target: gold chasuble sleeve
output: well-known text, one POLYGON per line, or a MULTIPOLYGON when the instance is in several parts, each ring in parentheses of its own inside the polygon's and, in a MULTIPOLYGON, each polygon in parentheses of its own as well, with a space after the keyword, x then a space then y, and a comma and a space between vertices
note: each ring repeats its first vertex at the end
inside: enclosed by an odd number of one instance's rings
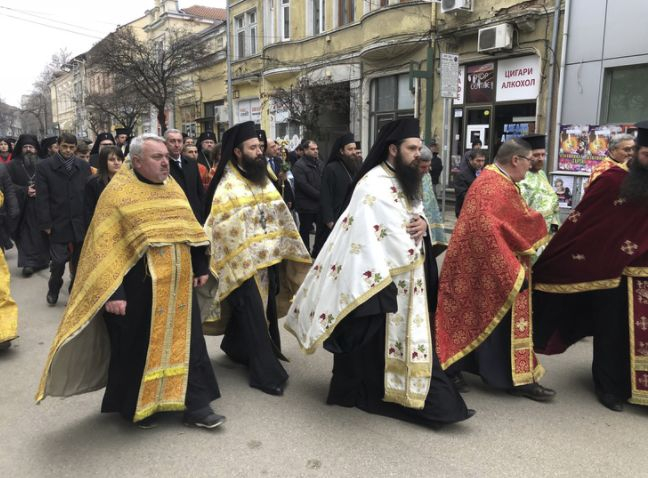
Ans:
MULTIPOLYGON (((11 341, 17 337, 18 307, 10 293, 10 272, 2 249, 0 249, 0 344, 11 341)), ((0 190, 0 208, 4 203, 4 195, 0 190)))
POLYGON ((386 315, 384 389, 384 400, 417 409, 423 408, 430 385, 432 370, 433 346, 427 300, 424 264, 424 250, 422 245, 416 245, 405 229, 413 217, 423 215, 423 204, 411 205, 406 199, 394 174, 382 164, 371 170, 358 182, 348 207, 342 214, 295 297, 286 317, 285 327, 296 337, 302 349, 307 353, 313 353, 322 342, 328 338, 338 324, 360 305, 392 283, 396 284, 398 311, 386 315))
POLYGON ((546 224, 542 215, 530 209, 526 204, 514 182, 492 165, 487 167, 470 188, 450 242, 440 276, 439 297, 436 315, 436 330, 437 350, 443 369, 448 367, 474 350, 487 338, 508 312, 512 311, 511 352, 513 380, 516 385, 529 383, 543 372, 537 363, 533 352, 531 315, 532 309, 530 290, 531 282, 530 257, 548 240, 546 224), (527 288, 520 292, 525 282, 527 288))
POLYGON ((113 178, 100 197, 85 239, 71 295, 49 353, 36 397, 39 402, 47 396, 68 396, 97 390, 106 385, 110 349, 106 328, 101 319, 104 305, 122 282, 125 275, 145 254, 153 285, 153 305, 151 313, 151 333, 145 370, 135 420, 165 409, 179 409, 180 404, 184 405, 189 348, 189 325, 191 314, 191 270, 190 247, 208 245, 208 239, 194 215, 181 188, 170 178, 162 185, 148 184, 138 180, 128 161, 113 178), (160 380, 181 375, 179 379, 160 380))
POLYGON ((210 271, 217 280, 217 285, 212 285, 209 297, 205 297, 205 291, 201 291, 201 313, 203 317, 205 334, 213 335, 222 333, 227 316, 225 309, 221 316, 221 303, 236 289, 249 279, 254 278, 263 301, 267 302, 268 289, 266 268, 282 263, 282 292, 294 293, 298 287, 290 279, 311 265, 312 260, 300 236, 289 209, 272 183, 268 181, 263 185, 256 184, 243 177, 239 171, 229 163, 215 192, 210 212, 203 228, 211 241, 210 271))

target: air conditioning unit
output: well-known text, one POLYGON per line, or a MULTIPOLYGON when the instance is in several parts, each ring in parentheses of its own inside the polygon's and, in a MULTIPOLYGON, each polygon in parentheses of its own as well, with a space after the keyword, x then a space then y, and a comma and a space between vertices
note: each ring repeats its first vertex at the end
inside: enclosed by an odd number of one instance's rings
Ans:
POLYGON ((478 34, 478 52, 488 53, 513 48, 513 24, 504 23, 490 27, 479 29, 478 34))
POLYGON ((441 13, 448 13, 455 12, 453 13, 466 12, 472 12, 472 0, 441 0, 441 13))

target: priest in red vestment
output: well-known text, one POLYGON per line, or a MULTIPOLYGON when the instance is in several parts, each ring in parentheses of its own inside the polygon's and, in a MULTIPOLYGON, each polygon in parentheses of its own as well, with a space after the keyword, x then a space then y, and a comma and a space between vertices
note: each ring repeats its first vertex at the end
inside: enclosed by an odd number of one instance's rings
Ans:
POLYGON ((531 146, 525 140, 513 139, 504 143, 499 150, 493 165, 488 166, 471 186, 451 239, 440 278, 439 298, 436 316, 436 340, 440 361, 460 391, 467 391, 467 385, 461 375, 462 371, 479 374, 483 381, 494 388, 505 390, 512 394, 540 401, 552 400, 556 392, 542 386, 538 382, 544 371, 537 361, 533 350, 530 288, 532 283, 530 261, 537 249, 547 241, 547 227, 541 214, 529 208, 520 193, 517 183, 523 179, 530 167, 531 146))
POLYGON ((534 266, 534 293, 535 343, 537 352, 548 354, 560 353, 580 339, 591 334, 594 338, 592 370, 596 394, 600 402, 610 410, 621 411, 626 401, 648 406, 648 121, 638 123, 637 154, 629 163, 628 171, 619 167, 610 168, 598 177, 534 266))

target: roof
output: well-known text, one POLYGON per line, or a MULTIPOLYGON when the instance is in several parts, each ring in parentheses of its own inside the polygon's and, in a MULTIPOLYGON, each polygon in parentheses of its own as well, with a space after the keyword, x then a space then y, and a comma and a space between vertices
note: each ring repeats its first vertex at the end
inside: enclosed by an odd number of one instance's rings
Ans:
POLYGON ((180 9, 181 12, 189 15, 206 18, 214 20, 226 21, 226 16, 227 14, 226 9, 208 7, 196 5, 189 7, 180 9))

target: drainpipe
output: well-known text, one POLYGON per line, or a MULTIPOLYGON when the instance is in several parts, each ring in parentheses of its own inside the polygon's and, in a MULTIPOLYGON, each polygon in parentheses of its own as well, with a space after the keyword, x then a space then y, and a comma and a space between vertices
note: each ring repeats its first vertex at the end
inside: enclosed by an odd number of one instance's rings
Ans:
MULTIPOLYGON (((548 138, 551 138, 551 134, 553 129, 553 122, 552 118, 553 112, 553 101, 554 79, 555 75, 554 73, 556 57, 556 52, 558 40, 558 35, 560 16, 560 12, 561 0, 556 0, 553 21, 553 28, 551 44, 551 59, 548 77, 546 114, 545 131, 548 138)), ((545 161, 545 169, 548 169, 548 163, 554 159, 550 156, 549 161, 545 161)))
MULTIPOLYGON (((561 52, 560 74, 557 98, 557 108, 556 115, 557 123, 562 121, 563 99, 564 93, 565 71, 568 39, 570 18, 570 8, 571 0, 565 0, 565 8, 563 24, 563 28, 561 52)), ((554 133, 553 153, 554 152, 553 158, 557 158, 558 156, 560 136, 560 131, 557 127, 554 133)), ((557 162, 553 165, 557 168, 557 162)))

